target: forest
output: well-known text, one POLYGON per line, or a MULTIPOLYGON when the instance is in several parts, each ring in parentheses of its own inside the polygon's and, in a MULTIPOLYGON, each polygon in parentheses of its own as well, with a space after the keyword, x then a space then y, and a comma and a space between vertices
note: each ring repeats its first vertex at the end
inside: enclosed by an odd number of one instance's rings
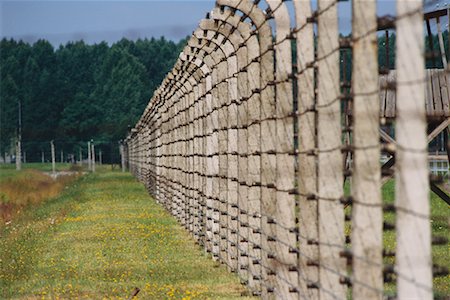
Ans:
MULTIPOLYGON (((50 141, 54 139, 58 160, 60 151, 64 153, 64 161, 70 153, 78 156, 81 149, 86 157, 87 141, 94 140, 97 149, 103 151, 105 162, 118 161, 118 142, 126 136, 128 128, 137 122, 153 93, 175 62, 186 41, 173 42, 163 37, 132 41, 123 39, 111 45, 104 42, 90 46, 82 41, 70 42, 55 49, 47 40, 41 40, 31 45, 22 41, 4 39, 0 41, 0 156, 13 155, 19 126, 19 111, 21 112, 22 146, 27 161, 41 161, 43 152, 46 161, 50 158, 50 141)), ((395 34, 391 34, 388 41, 389 51, 386 52, 386 35, 380 35, 378 40, 380 68, 395 68, 395 34)), ((341 69, 343 78, 351 79, 351 51, 341 50, 341 63, 346 62, 341 69)), ((427 68, 443 67, 439 56, 434 62, 430 59, 426 60, 427 68)), ((439 48, 437 36, 433 36, 433 48, 436 52, 439 48)), ((448 34, 444 32, 444 45, 448 44, 448 34)), ((429 46, 427 39, 426 44, 427 50, 429 46)))
POLYGON ((22 125, 22 148, 27 161, 41 161, 42 151, 46 160, 50 159, 50 141, 54 139, 58 160, 61 149, 64 154, 64 161, 70 153, 78 155, 80 149, 86 148, 86 141, 94 140, 98 150, 103 149, 105 161, 117 160, 117 142, 126 136, 128 126, 132 126, 136 123, 156 88, 173 65, 185 44, 185 40, 176 43, 162 38, 156 38, 133 41, 123 39, 111 45, 104 42, 90 46, 82 41, 70 42, 55 49, 47 40, 40 40, 31 45, 22 41, 3 39, 0 43, 0 64, 1 68, 0 87, 0 150, 1 156, 13 154, 18 129, 20 108, 22 125))

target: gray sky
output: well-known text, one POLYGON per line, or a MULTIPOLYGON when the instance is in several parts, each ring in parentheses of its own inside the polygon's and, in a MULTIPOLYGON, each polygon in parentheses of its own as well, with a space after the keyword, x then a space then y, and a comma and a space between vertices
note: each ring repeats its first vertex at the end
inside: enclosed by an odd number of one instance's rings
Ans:
POLYGON ((1 16, 0 31, 2 36, 20 38, 32 42, 40 38, 44 38, 56 45, 67 41, 84 39, 88 44, 104 40, 112 42, 125 37, 133 39, 165 35, 168 39, 178 40, 190 34, 196 27, 199 21, 214 5, 214 1, 5 1, 1 0, 1 16))
MULTIPOLYGON (((46 1, 0 0, 0 37, 11 37, 33 42, 40 38, 45 38, 56 46, 67 41, 84 39, 87 43, 96 43, 104 40, 111 43, 125 37, 130 39, 158 37, 163 36, 176 41, 190 34, 196 27, 201 18, 214 7, 214 0, 175 0, 110 1, 105 0, 95 1, 75 1, 63 0, 46 1)), ((343 33, 348 33, 350 29, 351 2, 339 2, 340 22, 340 28, 343 33)), ((395 0, 378 0, 378 15, 390 14, 395 16, 395 0)), ((441 7, 447 0, 428 0, 427 10, 441 7)))

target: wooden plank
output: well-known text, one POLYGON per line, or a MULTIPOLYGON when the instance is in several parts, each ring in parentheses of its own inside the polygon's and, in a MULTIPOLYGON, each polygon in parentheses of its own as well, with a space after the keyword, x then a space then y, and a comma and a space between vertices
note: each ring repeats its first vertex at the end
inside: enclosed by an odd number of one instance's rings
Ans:
POLYGON ((434 109, 433 98, 433 91, 431 74, 431 70, 427 69, 429 70, 426 70, 426 75, 425 102, 426 112, 427 116, 432 116, 432 113, 434 109))
POLYGON ((441 27, 440 19, 438 16, 436 19, 437 25, 436 23, 438 34, 438 39, 439 43, 440 51, 443 67, 445 70, 447 67, 447 60, 444 45, 443 37, 441 27))
POLYGON ((380 117, 387 117, 386 114, 386 88, 385 88, 387 80, 387 76, 383 75, 384 76, 379 76, 378 80, 379 80, 379 90, 380 110, 380 117))
POLYGON ((450 103, 449 96, 450 96, 449 91, 449 87, 447 81, 447 71, 443 70, 445 71, 439 71, 438 73, 440 85, 441 92, 441 96, 443 112, 442 115, 447 116, 449 116, 450 112, 450 107, 449 101, 450 103))
POLYGON ((396 140, 399 145, 396 154, 396 204, 397 208, 396 221, 396 261, 397 285, 397 296, 398 300, 409 299, 418 299, 429 300, 433 299, 431 253, 431 236, 429 218, 429 188, 426 132, 427 128, 425 105, 424 101, 425 89, 424 80, 425 76, 423 55, 424 51, 423 29, 422 0, 412 0, 408 1, 397 1, 397 14, 405 17, 397 19, 397 61, 397 96, 396 140))
MULTIPOLYGON (((445 78, 447 89, 447 93, 449 96, 449 98, 450 98, 450 78, 449 74, 446 71, 445 73, 445 78)), ((449 107, 449 112, 444 116, 450 116, 450 109, 449 107)), ((450 106, 450 99, 447 99, 449 100, 448 101, 448 102, 450 106)), ((445 105, 444 107, 444 113, 445 111, 445 105)))
POLYGON ((431 71, 432 76, 433 94, 434 110, 432 114, 432 116, 439 116, 443 115, 442 99, 441 95, 441 91, 439 81, 438 69, 431 71))
POLYGON ((317 244, 313 243, 308 243, 308 241, 318 241, 318 226, 317 201, 312 201, 307 199, 307 195, 317 195, 317 176, 316 161, 317 157, 313 155, 307 155, 307 153, 316 149, 316 112, 310 108, 315 108, 315 102, 314 69, 306 67, 314 62, 314 33, 313 24, 307 22, 308 18, 312 15, 311 1, 294 1, 295 12, 297 28, 305 27, 297 33, 297 66, 299 73, 297 76, 297 82, 298 92, 297 96, 298 108, 298 140, 299 144, 298 148, 299 152, 298 159, 298 186, 297 188, 299 196, 299 246, 300 250, 299 263, 299 285, 300 297, 307 299, 318 299, 319 296, 318 289, 307 287, 313 284, 318 284, 319 278, 319 270, 318 266, 309 262, 319 260, 319 248, 317 244))
MULTIPOLYGON (((391 118, 395 117, 395 108, 396 102, 395 104, 396 98, 396 91, 393 89, 387 88, 386 91, 386 114, 385 114, 387 118, 391 118)), ((396 77, 396 72, 392 69, 387 76, 387 84, 391 83, 395 83, 396 77)))
POLYGON ((427 137, 427 143, 429 143, 435 139, 440 133, 450 125, 450 118, 446 118, 444 121, 435 128, 433 130, 427 137))
POLYGON ((431 183, 430 185, 430 189, 438 196, 443 200, 449 205, 450 205, 450 198, 447 193, 441 190, 441 188, 434 183, 431 183))
POLYGON ((396 144, 395 140, 387 133, 383 130, 384 129, 379 128, 379 132, 381 137, 385 142, 389 143, 396 144))
POLYGON ((343 205, 338 201, 343 195, 343 170, 341 149, 341 123, 340 102, 336 101, 340 95, 339 64, 339 51, 335 51, 339 46, 337 4, 329 0, 318 0, 318 10, 321 12, 318 17, 317 58, 317 77, 318 85, 317 108, 318 177, 318 221, 319 243, 319 296, 320 300, 331 299, 346 299, 346 287, 340 283, 340 278, 346 274, 346 261, 338 254, 345 248, 344 225, 344 214, 343 205))

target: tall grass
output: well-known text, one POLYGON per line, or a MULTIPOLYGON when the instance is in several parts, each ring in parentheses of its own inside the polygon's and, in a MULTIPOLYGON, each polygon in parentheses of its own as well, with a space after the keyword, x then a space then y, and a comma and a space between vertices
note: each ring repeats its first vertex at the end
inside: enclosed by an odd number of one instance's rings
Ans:
POLYGON ((22 171, 14 173, 14 175, 9 177, 4 177, 0 182, 0 216, 2 223, 8 222, 25 207, 32 205, 37 205, 47 199, 55 197, 60 194, 63 189, 77 176, 75 175, 65 176, 61 176, 55 179, 46 174, 36 170, 27 169, 22 171))

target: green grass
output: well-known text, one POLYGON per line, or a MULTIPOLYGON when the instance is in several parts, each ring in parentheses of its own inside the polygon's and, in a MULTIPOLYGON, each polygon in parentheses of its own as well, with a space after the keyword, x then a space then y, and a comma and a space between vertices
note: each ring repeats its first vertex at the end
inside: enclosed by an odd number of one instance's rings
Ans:
MULTIPOLYGON (((70 298, 98 299, 104 298, 127 298, 135 286, 140 288, 139 298, 146 299, 191 298, 230 299, 238 297, 244 290, 235 277, 205 255, 184 230, 178 226, 175 220, 148 196, 144 188, 129 175, 110 171, 110 166, 97 166, 98 173, 86 175, 79 178, 57 198, 47 200, 39 206, 26 209, 10 226, 0 226, 0 298, 27 299, 37 297, 47 299, 70 298)), ((448 205, 430 192, 432 235, 450 237, 448 225, 450 214, 448 205)), ((449 245, 432 246, 434 264, 450 267, 449 245)), ((436 298, 450 296, 450 276, 434 278, 433 283, 436 298)), ((386 203, 393 203, 395 195, 395 184, 392 179, 382 188, 383 198, 386 203)), ((384 233, 384 249, 395 251, 395 232, 389 231, 384 233)), ((0 179, 18 177, 19 172, 3 165, 0 169, 0 179)), ((384 220, 395 225, 395 213, 384 213, 384 220)), ((395 294, 395 284, 385 284, 386 295, 395 294)), ((49 171, 51 165, 38 166, 39 170, 49 171)), ((394 258, 385 258, 385 264, 394 264, 394 258)), ((350 191, 346 185, 346 195, 350 191)))
POLYGON ((245 290, 238 282, 237 278, 202 252, 189 236, 163 208, 151 199, 141 184, 135 181, 130 175, 117 172, 101 172, 80 177, 58 197, 47 201, 37 208, 25 211, 17 221, 0 229, 0 298, 27 299, 43 298, 48 299, 100 299, 104 298, 127 299, 135 287, 141 288, 138 299, 230 299, 239 297, 245 290))
MULTIPOLYGON (((443 236, 450 240, 449 224, 450 216, 450 210, 448 205, 441 199, 432 192, 430 190, 430 211, 431 221, 430 219, 432 234, 434 236, 443 236)), ((450 268, 449 244, 445 245, 436 245, 432 246, 432 259, 434 264, 450 268)), ((435 297, 440 298, 450 295, 450 276, 448 275, 443 277, 437 277, 433 279, 433 288, 435 295, 435 297)), ((382 192, 382 196, 385 203, 394 203, 395 199, 395 184, 394 180, 391 180, 383 186, 382 192)), ((395 251, 396 243, 395 241, 396 237, 394 231, 389 231, 384 233, 383 244, 384 242, 384 248, 391 251, 395 251)), ((391 212, 384 214, 384 220, 392 224, 395 224, 395 214, 391 212)), ((395 284, 386 284, 385 289, 388 294, 394 294, 395 290, 395 284)), ((387 263, 394 264, 394 258, 389 258, 384 261, 387 263)))
MULTIPOLYGON (((433 236, 443 236, 450 240, 449 226, 450 216, 450 210, 448 205, 431 191, 430 192, 430 223, 433 236)), ((432 245, 432 259, 434 264, 450 268, 449 245, 432 245)), ((440 299, 450 295, 450 275, 440 277, 433 278, 433 287, 435 298, 440 299)), ((382 198, 384 203, 393 204, 395 200, 395 180, 390 180, 382 187, 382 198)), ((394 230, 390 230, 383 233, 383 246, 386 250, 395 252, 396 248, 396 236, 394 230)), ((390 283, 385 283, 384 290, 386 295, 395 295, 396 287, 394 282, 390 283)), ((383 213, 383 218, 385 222, 395 225, 395 212, 383 213)), ((348 181, 344 187, 344 195, 350 195, 351 191, 350 185, 348 181)), ((395 264, 395 258, 388 257, 383 260, 386 265, 391 264, 395 264)), ((350 234, 351 230, 351 226, 350 222, 346 222, 346 234, 350 234)), ((346 207, 346 214, 351 216, 351 207, 346 207)))

